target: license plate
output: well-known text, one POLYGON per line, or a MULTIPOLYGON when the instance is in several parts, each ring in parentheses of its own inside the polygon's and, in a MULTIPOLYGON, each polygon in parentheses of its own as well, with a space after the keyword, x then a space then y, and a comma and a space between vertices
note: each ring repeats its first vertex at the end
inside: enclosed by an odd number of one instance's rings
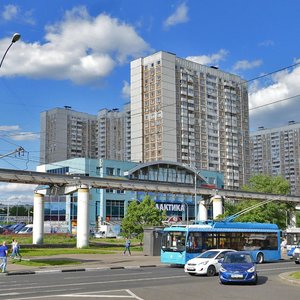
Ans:
POLYGON ((243 278, 243 275, 237 274, 232 274, 231 277, 232 278, 238 279, 243 278))
POLYGON ((187 268, 188 271, 195 271, 195 268, 187 268))

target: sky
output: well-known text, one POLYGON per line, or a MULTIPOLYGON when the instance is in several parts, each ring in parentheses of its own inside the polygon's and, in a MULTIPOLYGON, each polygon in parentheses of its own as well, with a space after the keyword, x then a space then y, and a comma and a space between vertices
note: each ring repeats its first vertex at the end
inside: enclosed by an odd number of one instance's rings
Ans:
MULTIPOLYGON (((35 170, 39 162, 40 112, 57 107, 71 106, 73 110, 96 115, 101 108, 121 108, 130 101, 130 61, 160 51, 168 51, 174 53, 179 57, 188 59, 238 75, 249 82, 250 131, 255 131, 259 127, 272 128, 286 125, 290 121, 300 122, 300 41, 299 36, 300 20, 299 16, 300 1, 292 0, 153 0, 78 0, 68 1, 54 0, 48 1, 26 0, 9 1, 0 0, 0 57, 2 57, 10 44, 13 33, 21 33, 21 39, 12 45, 6 55, 0 70, 0 168, 23 170, 35 170), (14 153, 20 146, 24 151, 14 153)), ((33 194, 33 186, 27 185, 0 183, 0 202, 32 202, 33 194)))

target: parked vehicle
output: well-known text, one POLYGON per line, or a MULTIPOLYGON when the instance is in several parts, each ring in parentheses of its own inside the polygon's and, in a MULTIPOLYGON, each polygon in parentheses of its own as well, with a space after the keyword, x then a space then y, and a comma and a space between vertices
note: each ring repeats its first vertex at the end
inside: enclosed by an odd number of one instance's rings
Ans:
POLYGON ((12 230, 10 230, 10 226, 12 225, 6 225, 2 226, 3 230, 2 229, 2 234, 11 234, 12 232, 12 230))
POLYGON ((26 224, 24 223, 20 223, 16 224, 16 225, 13 230, 13 233, 18 233, 21 229, 25 227, 26 224))
POLYGON ((235 251, 236 250, 228 249, 211 249, 190 260, 185 264, 184 269, 185 272, 191 275, 202 275, 213 276, 218 273, 220 268, 221 264, 219 261, 223 258, 226 253, 235 251))
POLYGON ((300 244, 298 247, 297 245, 293 252, 293 259, 294 259, 296 264, 299 264, 300 262, 300 244))
POLYGON ((17 233, 20 234, 31 234, 33 230, 33 224, 29 224, 25 226, 17 233))
POLYGON ((120 233, 120 226, 119 224, 117 225, 100 225, 100 226, 97 232, 94 233, 94 237, 97 238, 116 238, 120 233))
POLYGON ((225 254, 224 259, 221 260, 221 266, 219 272, 219 279, 222 284, 231 283, 246 283, 257 284, 258 279, 256 267, 255 262, 250 252, 242 251, 238 251, 236 252, 230 252, 225 254))

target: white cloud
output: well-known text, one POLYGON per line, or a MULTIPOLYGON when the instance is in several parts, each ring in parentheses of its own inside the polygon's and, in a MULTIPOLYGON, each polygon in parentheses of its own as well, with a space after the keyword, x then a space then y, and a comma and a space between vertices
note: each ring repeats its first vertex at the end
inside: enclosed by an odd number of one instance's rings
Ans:
POLYGON ((31 10, 26 11, 22 11, 20 7, 16 5, 11 5, 11 4, 5 6, 1 15, 3 20, 7 22, 9 21, 16 20, 19 22, 34 25, 35 23, 35 21, 33 17, 32 18, 33 11, 31 10))
POLYGON ((12 192, 29 192, 27 191, 33 192, 37 185, 26 184, 10 183, 0 183, 0 191, 1 193, 12 192))
POLYGON ((261 42, 260 41, 259 46, 264 47, 274 46, 275 44, 276 43, 272 40, 266 40, 261 42))
POLYGON ((38 140, 40 137, 40 135, 32 132, 19 132, 18 134, 13 134, 8 136, 13 140, 18 141, 27 141, 38 140))
POLYGON ((20 129, 19 125, 3 125, 1 126, 0 127, 0 131, 16 131, 20 130, 20 129))
POLYGON ((8 183, 0 183, 0 203, 15 204, 22 202, 20 203, 31 203, 33 202, 34 194, 34 190, 35 190, 37 186, 35 185, 26 184, 8 183))
POLYGON ((216 64, 221 61, 225 60, 225 59, 229 52, 227 50, 221 49, 220 49, 218 53, 213 54, 209 55, 191 56, 186 57, 186 59, 200 64, 207 65, 212 64, 216 64))
POLYGON ((31 132, 27 132, 21 131, 21 129, 19 125, 1 125, 0 128, 0 136, 4 134, 6 135, 4 136, 11 138, 12 140, 19 141, 27 141, 38 140, 40 137, 40 135, 36 133, 31 132))
POLYGON ((1 15, 2 17, 5 21, 9 21, 17 17, 18 14, 20 10, 18 6, 14 5, 5 5, 3 11, 1 15))
POLYGON ((264 87, 255 89, 249 96, 250 119, 253 127, 263 126, 268 128, 272 127, 282 126, 292 120, 299 122, 300 120, 298 114, 300 103, 300 85, 299 86, 300 78, 300 65, 291 71, 284 71, 276 73, 272 77, 272 83, 264 87))
MULTIPOLYGON (((77 84, 95 83, 101 81, 101 79, 109 75, 116 66, 125 63, 130 59, 142 56, 150 50, 148 45, 136 32, 133 27, 107 15, 101 14, 95 17, 90 16, 85 7, 78 7, 66 12, 64 18, 61 22, 47 26, 45 36, 46 43, 35 42, 33 43, 26 43, 21 40, 16 43, 10 51, 14 52, 6 57, 0 76, 23 76, 33 78, 44 78, 60 80, 70 80, 77 84)), ((11 38, 0 41, 0 50, 4 52, 11 38)))
POLYGON ((130 85, 127 81, 123 81, 123 83, 122 94, 123 98, 130 98, 130 85))
POLYGON ((188 8, 186 4, 185 3, 181 3, 177 8, 175 12, 167 18, 164 22, 164 27, 166 28, 176 25, 180 23, 184 23, 188 21, 189 20, 188 15, 188 8))
POLYGON ((242 61, 237 61, 233 67, 234 72, 235 71, 240 70, 245 70, 254 68, 260 66, 262 64, 262 60, 256 60, 249 62, 251 61, 245 60, 240 60, 242 61))

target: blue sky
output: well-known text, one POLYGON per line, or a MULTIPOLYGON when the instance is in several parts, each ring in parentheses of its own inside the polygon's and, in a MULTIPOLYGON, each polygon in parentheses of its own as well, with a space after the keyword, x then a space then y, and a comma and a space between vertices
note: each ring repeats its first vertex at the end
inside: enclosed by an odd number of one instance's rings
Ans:
MULTIPOLYGON (((158 0, 146 1, 136 0, 32 1, 0 1, 0 57, 4 54, 14 33, 19 32, 23 37, 10 48, 0 70, 0 97, 1 101, 0 124, 0 156, 9 153, 21 145, 26 150, 23 156, 9 156, 0 159, 0 168, 35 170, 39 160, 39 150, 40 112, 56 107, 71 106, 74 110, 94 114, 101 108, 120 108, 129 101, 130 61, 134 59, 160 50, 169 51, 183 58, 187 58, 206 65, 214 65, 225 71, 237 74, 249 81, 250 130, 256 130, 260 125, 268 128, 282 126, 292 120, 299 121, 300 65, 275 73, 260 80, 251 80, 258 77, 300 62, 299 16, 300 1, 288 0, 225 0, 158 0), (286 98, 291 99, 273 103, 286 98)), ((29 200, 32 196, 32 187, 16 185, 0 184, 0 200, 15 199, 24 200, 29 188, 29 200), (16 188, 21 195, 17 196, 16 188)))

